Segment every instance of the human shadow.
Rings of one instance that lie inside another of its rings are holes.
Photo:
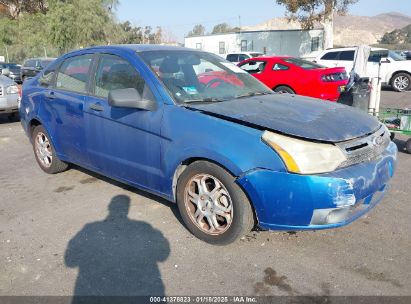
[[[156,230],[149,224],[142,221],[128,219],[128,214],[130,206],[130,198],[124,194],[113,197],[108,207],[109,213],[106,219],[87,224],[71,239],[65,253],[65,263],[67,267],[74,268],[78,267],[79,271],[75,286],[73,303],[83,303],[81,296],[144,296],[153,295],[160,296],[165,295],[165,290],[157,263],[166,260],[170,252],[169,244],[160,231]]]

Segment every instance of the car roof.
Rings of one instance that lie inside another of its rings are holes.
[[[357,47],[343,47],[341,48],[332,48],[324,50],[322,53],[330,52],[335,51],[349,51],[356,50]],[[389,50],[384,48],[379,48],[371,47],[371,51],[376,51]]]
[[[81,50],[94,50],[109,49],[107,50],[113,49],[117,49],[131,50],[136,52],[157,51],[162,50],[166,51],[181,50],[189,50],[200,51],[202,50],[189,49],[184,47],[176,46],[165,45],[143,44],[122,44],[118,45],[100,46],[91,47],[83,49]]]

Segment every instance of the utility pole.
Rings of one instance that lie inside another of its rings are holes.
[[[6,60],[8,64],[9,62],[9,55],[8,51],[7,46],[5,46],[6,54]]]

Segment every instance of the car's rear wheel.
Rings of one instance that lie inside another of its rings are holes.
[[[274,92],[275,92],[283,94],[295,94],[294,89],[293,91],[290,87],[286,86],[280,86],[276,88],[275,87]]]
[[[215,164],[204,161],[198,161],[188,166],[178,179],[177,188],[177,203],[183,220],[187,227],[195,236],[204,241],[212,244],[223,245],[231,243],[251,231],[254,225],[254,217],[251,205],[247,197],[243,191],[235,182],[235,178],[225,170]]]
[[[40,125],[35,127],[32,134],[33,148],[36,160],[40,167],[43,171],[49,174],[53,174],[65,171],[68,167],[68,164],[62,161],[57,157],[56,153],[49,136],[43,126]]]
[[[405,73],[399,73],[395,75],[392,80],[392,86],[394,90],[399,92],[406,91],[411,89],[411,77],[409,74]]]

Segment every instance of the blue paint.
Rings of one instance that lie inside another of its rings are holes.
[[[87,49],[66,54],[52,63],[48,69],[58,67],[62,61],[75,55],[105,53],[117,55],[131,63],[142,76],[153,93],[158,107],[154,112],[142,110],[110,107],[105,99],[87,94],[81,94],[43,87],[39,83],[40,75],[24,83],[20,113],[22,126],[30,137],[30,123],[36,120],[43,124],[50,136],[59,158],[163,197],[175,202],[173,183],[177,168],[187,160],[204,159],[219,164],[237,178],[237,182],[247,194],[256,212],[260,227],[267,229],[315,229],[330,228],[346,224],[373,207],[382,198],[374,199],[374,193],[384,192],[395,169],[397,149],[392,143],[378,160],[359,164],[327,174],[307,176],[288,173],[280,157],[260,139],[264,129],[276,130],[285,134],[322,141],[340,141],[371,133],[378,127],[374,119],[348,108],[305,98],[275,95],[245,98],[234,103],[229,101],[202,106],[198,105],[182,106],[175,104],[168,91],[153,72],[135,53],[159,49],[177,51],[181,48],[151,46],[112,46]],[[366,210],[338,224],[318,226],[310,226],[313,210],[333,208],[350,199],[355,203],[362,201],[370,206]],[[90,104],[98,104],[103,110],[98,113],[89,109]],[[56,98],[50,101],[46,95],[52,92]],[[193,92],[192,88],[184,89]]]

